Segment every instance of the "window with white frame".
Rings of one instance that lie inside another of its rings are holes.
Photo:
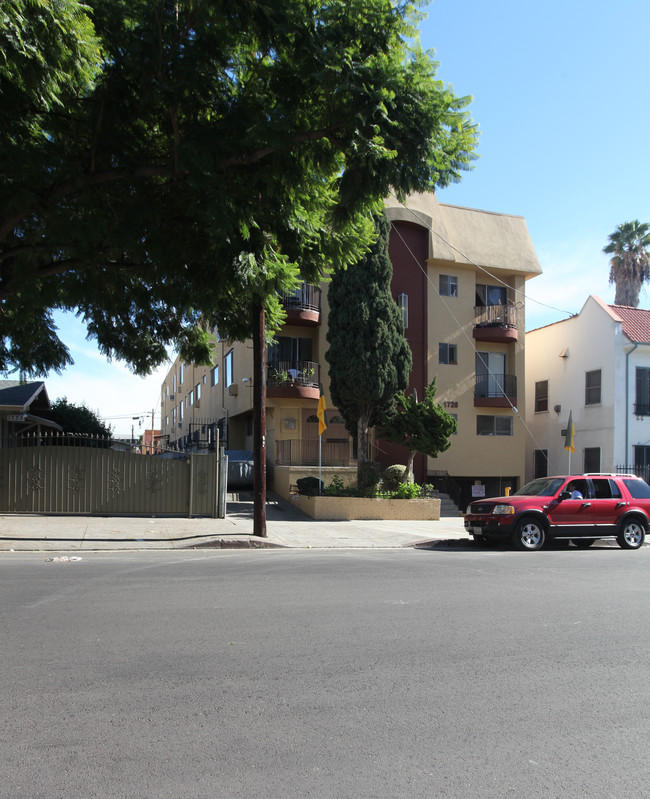
[[[233,350],[230,350],[225,357],[224,361],[225,375],[225,386],[228,387],[233,384],[234,380],[234,371]]]
[[[584,473],[599,473],[601,470],[601,452],[600,447],[586,447],[584,450]]]
[[[217,385],[219,381],[219,368],[216,364],[212,369],[210,374],[211,376],[211,387],[213,387]]]
[[[548,411],[548,380],[540,381],[535,383],[535,412],[544,412]]]
[[[585,385],[585,405],[601,404],[601,369],[586,372]]]

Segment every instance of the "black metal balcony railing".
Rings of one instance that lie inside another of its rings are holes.
[[[267,386],[271,387],[284,386],[294,386],[319,387],[320,383],[320,366],[318,362],[304,361],[274,361],[267,364]]]
[[[281,302],[285,307],[298,310],[308,310],[320,312],[321,306],[321,288],[307,283],[302,283],[300,287],[291,292],[283,294],[281,298]]]
[[[314,465],[319,463],[319,440],[315,439],[301,439],[281,440],[276,442],[276,464],[281,465]],[[323,440],[321,445],[320,464],[328,466],[346,466],[353,463],[351,442],[345,439],[331,441]]]
[[[475,306],[474,311],[474,325],[480,327],[490,327],[488,326],[517,328],[517,308],[513,305],[490,305],[488,306]]]
[[[645,416],[650,416],[650,403],[634,403],[634,415],[638,417]]]
[[[517,394],[517,379],[515,375],[490,375],[481,374],[476,376],[475,390],[474,395],[475,398],[516,398]]]

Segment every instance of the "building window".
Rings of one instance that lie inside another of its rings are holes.
[[[586,372],[585,393],[585,405],[601,404],[601,369]]]
[[[184,365],[181,361],[179,369],[179,386],[183,385],[184,377]]]
[[[439,364],[448,364],[457,365],[457,345],[444,343],[439,343]]]
[[[177,382],[177,376],[175,372],[172,378],[172,388],[171,393],[173,396],[176,392]]]
[[[477,415],[477,435],[482,436],[513,436],[513,431],[512,416],[507,416]]]
[[[219,368],[218,366],[214,366],[211,371],[211,387],[213,387],[217,385],[219,381]]]
[[[408,294],[403,293],[398,296],[398,306],[400,310],[401,315],[404,327],[404,329],[408,329]]]
[[[290,367],[295,367],[300,361],[312,361],[313,341],[309,338],[297,338],[282,336],[277,338],[277,342],[268,348],[268,360],[271,365],[277,368],[279,364],[283,364],[283,368]]]
[[[179,407],[179,422],[183,422],[184,410],[184,404],[181,400],[181,402],[178,407]]]
[[[201,397],[201,385],[200,383],[196,385],[195,390],[195,398],[197,402],[197,404]]]
[[[191,407],[194,403],[194,392],[192,389],[189,393],[189,398],[188,402]]]
[[[534,471],[533,477],[536,479],[548,476],[548,450],[544,449],[536,449],[534,452],[534,463],[533,467]]]
[[[233,384],[234,380],[233,373],[234,368],[233,359],[233,350],[230,350],[225,357],[224,361],[225,375],[225,386],[228,387]]]
[[[476,284],[476,292],[475,307],[486,307],[507,304],[507,288],[504,286],[498,286],[483,284]]]
[[[543,412],[548,411],[548,380],[535,382],[535,412]]]
[[[447,296],[458,297],[458,279],[456,276],[440,274],[439,279],[439,294],[442,296]]]
[[[645,416],[650,415],[650,368],[636,367],[636,401],[634,410],[635,416]]]
[[[584,473],[599,473],[601,470],[601,458],[600,447],[588,447],[584,449]]]

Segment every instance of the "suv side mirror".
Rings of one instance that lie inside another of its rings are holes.
[[[571,498],[571,494],[572,493],[567,490],[563,490],[558,496],[559,501],[560,500],[564,500],[569,499]]]

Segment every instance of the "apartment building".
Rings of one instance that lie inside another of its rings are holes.
[[[424,395],[424,386],[436,377],[438,401],[458,419],[458,431],[449,450],[436,459],[416,457],[415,474],[417,482],[432,481],[453,495],[461,507],[475,492],[497,493],[507,486],[518,487],[525,472],[526,435],[517,413],[525,404],[524,317],[524,282],[542,272],[523,217],[440,204],[434,195],[412,195],[406,205],[387,200],[386,211],[391,220],[390,255],[394,269],[392,291],[404,319],[406,335],[414,355],[409,389]],[[287,322],[267,354],[267,468],[270,486],[284,496],[298,477],[315,473],[320,459],[325,483],[336,473],[348,480],[354,473],[356,454],[341,417],[331,403],[325,354],[328,311],[327,282],[318,287],[306,285],[283,299]],[[217,427],[230,450],[249,450],[253,448],[252,397],[253,358],[251,345],[216,340],[213,367],[196,367],[175,361],[162,386],[162,441],[175,448],[196,449],[211,447]],[[373,455],[381,466],[406,462],[406,452],[383,441],[373,441]],[[321,383],[328,405],[328,428],[319,443],[316,413]]]
[[[530,401],[527,411],[527,422],[532,434],[527,449],[526,472],[528,478],[560,473],[615,472],[618,467],[635,470],[646,479],[650,476],[650,433],[648,429],[650,414],[650,310],[606,304],[595,295],[590,295],[579,313],[565,320],[530,331],[527,335],[526,358],[526,376]],[[566,434],[570,413],[574,430],[574,453],[565,450]]]

